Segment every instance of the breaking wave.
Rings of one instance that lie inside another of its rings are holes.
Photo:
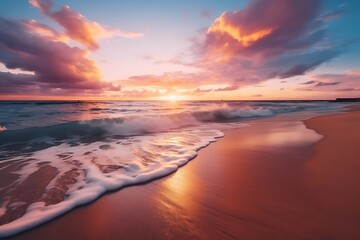
[[[251,118],[272,116],[278,113],[291,112],[301,110],[301,108],[288,107],[280,108],[259,107],[255,108],[243,108],[239,109],[225,105],[220,106],[211,106],[204,110],[191,112],[187,111],[174,114],[161,115],[118,117],[120,118],[108,118],[96,119],[85,121],[74,121],[54,125],[39,127],[33,127],[22,129],[5,131],[6,127],[0,127],[0,145],[18,142],[26,142],[36,140],[43,140],[47,138],[55,140],[62,140],[77,137],[81,139],[86,139],[93,138],[94,140],[109,135],[127,136],[138,135],[149,133],[161,132],[178,129],[186,127],[199,125],[205,122],[210,122],[214,123],[221,122],[240,120],[244,118]]]

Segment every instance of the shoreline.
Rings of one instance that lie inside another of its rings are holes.
[[[311,178],[310,173],[317,175],[320,165],[310,163],[317,162],[318,154],[323,154],[324,149],[319,149],[320,142],[324,145],[325,139],[313,146],[315,134],[303,134],[305,126],[297,124],[280,123],[271,127],[268,120],[255,122],[253,127],[227,131],[225,137],[199,152],[198,156],[176,172],[168,176],[143,185],[130,186],[104,195],[95,202],[78,208],[45,224],[15,236],[14,239],[40,238],[44,236],[54,239],[62,239],[68,237],[91,239],[103,238],[114,239],[124,236],[129,239],[148,238],[152,239],[159,238],[171,239],[178,238],[205,238],[209,239],[239,237],[250,239],[264,238],[269,239],[299,239],[343,237],[344,226],[347,232],[355,234],[353,227],[330,221],[328,215],[320,211],[324,198],[328,192],[332,194],[338,190],[328,187],[326,193],[319,194],[316,190],[321,184],[317,185],[319,180]],[[313,119],[326,118],[334,115],[326,115],[304,120],[305,124],[318,131],[318,123],[314,123]],[[333,114],[340,117],[347,114],[360,113],[359,109],[348,113]],[[326,210],[337,205],[338,201],[328,203]],[[346,239],[352,239],[355,235],[348,235]],[[343,207],[342,212],[349,214]],[[358,207],[355,202],[349,202]],[[341,210],[335,212],[341,215]],[[330,225],[332,230],[326,230]],[[347,196],[353,196],[349,192]]]

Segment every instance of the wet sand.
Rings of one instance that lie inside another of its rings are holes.
[[[360,239],[360,147],[360,109],[349,113],[317,117],[306,121],[307,127],[327,136],[318,142],[318,136],[312,130],[306,129],[302,123],[289,121],[280,117],[256,122],[250,127],[227,131],[225,137],[201,151],[196,158],[170,176],[143,185],[133,186],[107,194],[91,204],[79,208],[44,225],[14,237],[15,239],[197,239]]]

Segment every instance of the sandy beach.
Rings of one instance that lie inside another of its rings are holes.
[[[248,127],[227,131],[224,138],[200,151],[197,157],[173,174],[146,184],[128,187],[105,195],[88,205],[76,209],[67,214],[34,229],[18,235],[13,239],[247,239],[360,239],[360,232],[358,226],[360,222],[360,160],[360,150],[357,146],[360,140],[360,109],[353,108],[351,112],[317,117],[305,121],[306,126],[300,122],[288,121],[281,117],[259,120]],[[326,137],[321,139],[314,131]]]
[[[33,0],[22,1],[0,0],[0,239],[45,240],[201,239],[208,240],[236,239],[257,240],[360,240],[360,65],[360,28],[356,27],[360,20],[360,0],[325,1],[321,0],[127,1]]]

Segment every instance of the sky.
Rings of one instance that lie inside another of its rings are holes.
[[[332,99],[338,97],[360,97],[360,1],[356,0],[224,0],[220,1],[190,0],[177,1],[169,0],[86,0],[0,0],[0,99],[23,100],[41,99],[168,100],[254,100],[309,99]]]

